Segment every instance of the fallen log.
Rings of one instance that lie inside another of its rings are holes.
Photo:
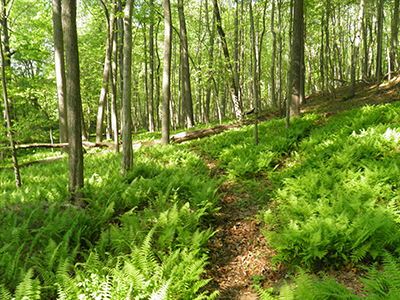
[[[69,144],[67,143],[59,143],[55,144],[47,143],[37,143],[35,144],[15,145],[15,149],[20,149],[41,148],[67,148]],[[106,142],[94,143],[86,141],[83,141],[82,144],[84,148],[96,148],[96,147],[100,148],[104,148],[106,147],[110,149],[115,149],[115,144],[110,142]],[[5,147],[2,149],[6,150],[10,150],[12,148],[10,147]]]

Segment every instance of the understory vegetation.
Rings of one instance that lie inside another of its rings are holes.
[[[85,195],[88,206],[82,210],[67,203],[68,163],[66,158],[51,163],[34,165],[21,169],[23,188],[16,190],[12,171],[7,169],[0,170],[0,299],[212,299],[217,297],[217,292],[210,294],[205,287],[208,281],[203,276],[207,259],[207,241],[215,233],[207,222],[218,209],[218,188],[222,180],[238,183],[257,191],[253,193],[262,208],[259,214],[267,240],[276,252],[273,261],[283,263],[293,275],[293,284],[285,286],[278,296],[262,289],[261,285],[255,285],[261,299],[361,299],[327,275],[323,280],[310,274],[329,269],[339,269],[343,267],[366,268],[367,276],[363,279],[365,299],[395,299],[400,292],[400,212],[399,208],[400,156],[400,103],[362,107],[327,118],[323,115],[311,114],[292,120],[290,128],[286,129],[284,120],[275,119],[259,124],[259,145],[254,147],[254,125],[233,129],[212,137],[176,145],[139,148],[134,154],[134,167],[124,178],[120,174],[120,155],[92,150],[85,155]],[[213,158],[226,173],[219,179],[213,178],[201,156]],[[63,156],[49,151],[39,152],[20,152],[21,160],[29,161],[50,156]],[[261,188],[261,178],[267,178],[274,188]],[[5,167],[12,164],[6,158]]]

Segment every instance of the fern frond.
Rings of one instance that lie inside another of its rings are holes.
[[[12,300],[12,296],[10,292],[5,286],[6,285],[1,284],[0,287],[0,299],[5,300]]]
[[[15,296],[16,299],[23,299],[27,297],[27,299],[38,300],[40,300],[40,296],[41,290],[40,283],[38,279],[32,279],[34,272],[32,268],[28,270],[23,279],[18,285],[16,289]]]
[[[254,285],[253,287],[255,288],[260,300],[274,300],[274,297],[270,294],[271,293],[267,290],[262,289],[259,285]]]
[[[152,295],[151,293],[151,298],[148,300],[164,300],[168,299],[167,294],[168,289],[169,285],[169,282],[168,282],[162,286],[160,290],[156,291],[153,291]]]

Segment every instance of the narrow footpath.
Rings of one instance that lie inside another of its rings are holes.
[[[257,294],[252,285],[256,282],[264,288],[268,288],[286,276],[283,268],[272,268],[270,264],[271,257],[275,254],[269,245],[261,231],[261,226],[257,216],[260,209],[260,201],[254,198],[250,189],[237,183],[232,183],[225,181],[220,188],[220,209],[209,224],[217,232],[209,241],[209,258],[206,277],[212,279],[206,289],[211,292],[219,289],[220,295],[217,299],[236,300],[247,300],[258,299]],[[221,177],[224,172],[216,166],[217,162],[204,157],[212,176]],[[265,187],[270,188],[269,183],[263,177],[259,179],[265,181]]]

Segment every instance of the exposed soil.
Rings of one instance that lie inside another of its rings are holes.
[[[277,293],[283,285],[291,282],[288,270],[282,264],[272,265],[270,260],[275,254],[262,232],[262,225],[256,216],[261,209],[260,202],[254,199],[249,191],[244,188],[226,181],[220,187],[220,210],[210,224],[217,232],[209,241],[209,262],[206,277],[212,279],[206,288],[210,291],[218,290],[220,294],[219,299],[234,299],[245,300],[258,299],[257,293],[252,286],[256,282],[265,289],[273,288]],[[375,87],[364,83],[357,84],[356,95],[353,99],[346,99],[347,87],[340,88],[329,94],[315,94],[307,98],[307,103],[302,108],[302,113],[314,112],[323,114],[327,118],[340,112],[367,105],[374,105],[399,101],[399,77],[389,85],[382,85],[378,94]],[[363,285],[360,279],[366,274],[363,268],[348,265],[339,270],[324,270],[315,275],[321,279],[324,275],[329,275],[357,295],[363,297],[364,295]],[[203,156],[212,174],[218,177],[224,174],[224,170],[218,168],[218,162]],[[258,179],[265,182],[265,186],[271,187],[266,177],[261,175]],[[269,113],[264,120],[277,115],[273,113]]]

